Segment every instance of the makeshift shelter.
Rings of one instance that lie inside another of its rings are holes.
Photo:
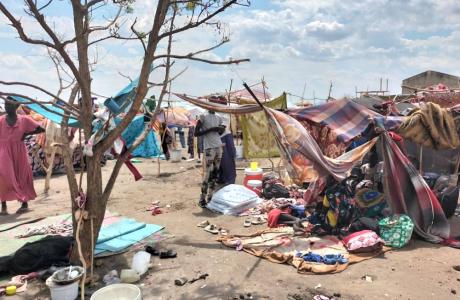
[[[350,100],[345,99],[341,100],[333,101],[321,105],[304,108],[294,109],[289,109],[286,113],[298,121],[306,128],[318,144],[323,154],[331,158],[337,157],[343,154],[348,146],[351,140],[360,134],[369,126],[371,119],[380,118],[384,121],[385,128],[390,130],[396,127],[402,120],[400,117],[386,117],[385,119],[379,114]]]

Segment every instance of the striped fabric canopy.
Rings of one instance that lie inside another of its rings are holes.
[[[371,122],[372,119],[383,119],[385,128],[390,130],[393,129],[402,122],[403,118],[390,116],[385,118],[379,114],[351,101],[345,99],[343,100],[332,101],[321,105],[304,108],[287,110],[287,113],[299,121],[313,122],[321,125],[326,126],[336,133],[337,139],[341,142],[347,142],[363,132]]]

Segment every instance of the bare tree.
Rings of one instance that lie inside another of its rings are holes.
[[[75,36],[67,39],[60,37],[53,28],[44,13],[52,4],[53,0],[40,1],[36,0],[24,0],[26,14],[46,33],[44,37],[37,38],[29,34],[21,22],[21,16],[16,16],[0,1],[0,10],[8,20],[23,42],[49,48],[53,55],[76,82],[69,98],[63,105],[59,90],[56,95],[30,83],[1,81],[0,85],[27,86],[55,99],[54,104],[60,99],[59,106],[64,109],[62,127],[63,133],[67,131],[69,117],[78,118],[86,143],[92,133],[93,110],[91,97],[93,93],[91,72],[97,62],[91,60],[89,50],[98,44],[108,40],[132,41],[141,43],[144,54],[139,73],[139,81],[130,108],[117,126],[105,134],[101,141],[93,146],[93,156],[86,158],[86,190],[79,181],[73,168],[68,139],[63,142],[63,154],[67,169],[67,177],[71,196],[74,228],[74,234],[77,238],[79,255],[83,265],[90,266],[95,242],[103,220],[107,203],[121,167],[131,151],[145,138],[145,132],[138,138],[132,147],[119,156],[108,182],[104,187],[102,180],[100,159],[131,122],[140,108],[149,88],[149,78],[154,62],[160,61],[162,67],[155,67],[153,72],[164,72],[164,79],[161,84],[161,94],[154,117],[158,114],[162,100],[172,79],[170,75],[171,59],[188,59],[213,64],[238,64],[249,59],[231,59],[223,61],[215,61],[199,57],[202,53],[213,50],[228,41],[228,37],[223,36],[220,43],[202,50],[186,54],[172,53],[173,35],[205,26],[212,26],[219,31],[223,25],[215,19],[221,13],[234,5],[250,5],[248,0],[158,0],[152,23],[148,32],[142,32],[136,28],[137,20],[130,24],[126,24],[128,19],[122,17],[131,10],[131,5],[136,0],[69,0],[72,13]],[[92,25],[94,15],[103,6],[117,6],[117,14],[104,25]],[[27,96],[0,90],[0,97],[11,95],[20,95],[34,103],[43,104]],[[158,46],[161,42],[166,45],[166,53],[159,53]],[[69,50],[70,46],[76,49],[74,54]],[[80,102],[75,103],[78,93]],[[181,21],[177,21],[179,14]]]

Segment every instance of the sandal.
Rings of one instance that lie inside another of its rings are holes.
[[[250,227],[252,223],[251,224],[251,220],[247,219],[248,220],[245,220],[243,225],[245,226],[243,227]]]
[[[160,256],[160,251],[156,249],[151,246],[146,246],[145,251],[149,253],[153,256]]]
[[[172,250],[164,250],[166,251],[161,251],[159,254],[159,258],[162,259],[176,258],[177,256],[177,255],[176,251]]]
[[[227,236],[228,234],[228,230],[220,228],[219,230],[219,234],[222,236]]]
[[[213,234],[218,234],[218,230],[215,225],[211,224],[207,226],[203,229],[206,231]]]
[[[207,220],[201,222],[196,226],[202,228],[209,226],[207,225],[210,225],[210,222]]]
[[[260,225],[265,223],[266,222],[262,217],[258,217],[254,219],[250,222],[254,225]]]

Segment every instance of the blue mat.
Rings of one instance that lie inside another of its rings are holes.
[[[56,112],[60,114],[64,114],[63,110],[54,106],[50,104],[44,104],[45,107],[53,112],[51,112],[45,109],[39,105],[37,104],[26,104],[28,105],[24,105],[29,108],[33,111],[39,114],[53,122],[61,125],[63,117],[57,114],[53,113],[54,112]],[[30,102],[29,100],[22,97],[16,96],[10,96],[12,99],[20,103],[25,103]],[[69,118],[68,126],[73,127],[79,127],[79,123],[77,119],[73,118]]]
[[[122,219],[120,222],[101,228],[95,250],[95,255],[105,252],[118,252],[123,250],[159,231],[163,229],[163,226],[152,224],[146,224],[138,222],[132,219]]]

